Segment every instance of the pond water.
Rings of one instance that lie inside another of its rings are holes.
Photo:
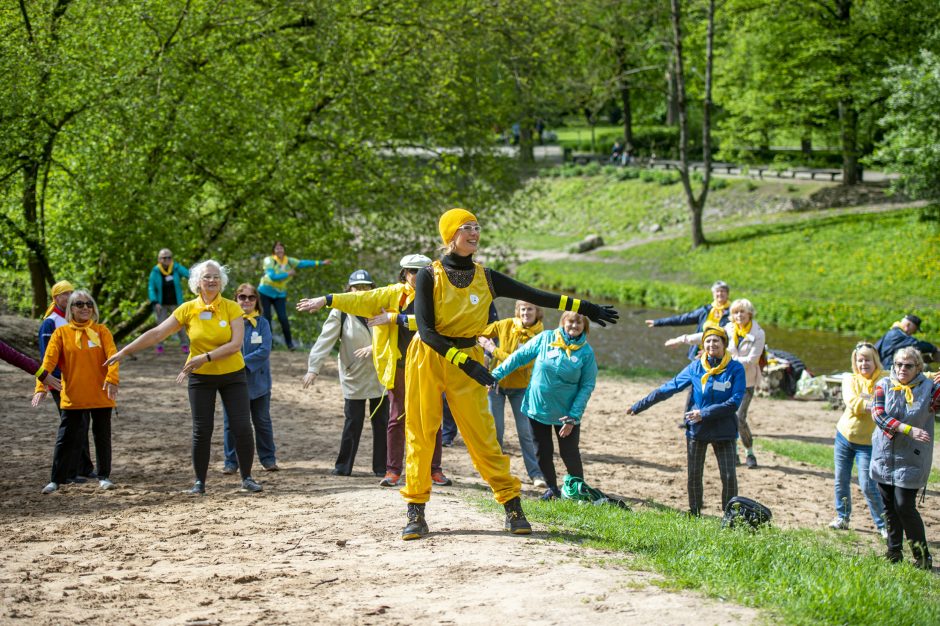
[[[618,324],[602,328],[595,324],[591,326],[590,341],[601,365],[618,368],[644,367],[677,372],[687,364],[687,346],[667,348],[662,345],[668,338],[695,331],[695,326],[647,328],[645,320],[675,315],[677,311],[642,307],[621,303],[610,303],[617,307],[621,317]],[[814,375],[830,374],[850,370],[850,355],[860,337],[821,331],[784,329],[771,325],[761,324],[766,333],[768,347],[780,349],[798,356]],[[502,298],[495,301],[501,318],[513,315],[514,301]],[[545,311],[544,325],[547,329],[557,327],[560,311]],[[890,322],[886,322],[886,331],[890,326]]]

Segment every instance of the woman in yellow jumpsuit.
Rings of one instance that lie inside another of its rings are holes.
[[[440,218],[439,231],[447,251],[443,258],[417,273],[415,287],[415,310],[418,334],[408,347],[405,366],[406,458],[406,485],[401,492],[407,504],[407,523],[402,532],[403,540],[418,539],[429,532],[424,513],[431,489],[430,466],[436,435],[442,423],[442,393],[446,398],[475,467],[506,511],[505,529],[514,534],[529,534],[532,530],[521,508],[519,480],[510,474],[508,456],[503,454],[497,440],[493,417],[489,414],[486,389],[496,382],[483,364],[483,351],[476,339],[487,325],[490,304],[495,297],[521,299],[540,306],[580,312],[601,326],[616,322],[619,315],[613,308],[535,289],[474,262],[473,255],[478,249],[481,229],[476,217],[467,210],[450,209]]]

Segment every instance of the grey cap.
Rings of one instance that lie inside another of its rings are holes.
[[[711,285],[711,290],[720,289],[730,290],[730,289],[727,283],[721,280],[717,280]]]
[[[370,274],[365,269],[360,269],[355,271],[349,276],[348,283],[349,286],[360,285],[374,285],[374,281],[372,279]]]

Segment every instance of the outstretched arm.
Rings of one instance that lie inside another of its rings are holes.
[[[619,314],[613,307],[606,305],[598,305],[588,301],[540,290],[527,285],[499,272],[487,269],[493,290],[494,296],[523,300],[539,306],[561,310],[581,313],[599,325],[604,326],[608,323],[615,324],[619,318]]]

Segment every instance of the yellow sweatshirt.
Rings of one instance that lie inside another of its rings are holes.
[[[100,340],[100,345],[93,345],[85,332],[73,329],[69,324],[57,328],[51,337],[43,361],[43,367],[48,371],[52,371],[57,367],[61,368],[62,376],[61,405],[62,409],[84,409],[114,407],[116,403],[108,397],[103,387],[106,381],[115,385],[119,383],[118,364],[106,367],[102,364],[117,351],[111,333],[104,325],[93,322],[89,325],[97,334]],[[36,392],[44,391],[44,386],[37,381]]]
[[[516,318],[507,318],[490,324],[482,331],[481,336],[492,338],[497,336],[499,344],[493,354],[491,369],[494,369],[520,346],[543,331],[543,323],[539,321],[527,328],[523,328],[521,322]],[[523,389],[528,386],[535,361],[512,372],[500,381],[500,386],[506,389]]]
[[[870,380],[858,374],[854,373],[843,378],[842,387],[842,397],[846,407],[837,424],[837,429],[849,442],[859,445],[872,445],[872,436],[875,425],[870,410],[865,408],[865,402],[871,400],[875,383],[888,374],[883,371],[876,371]]]

